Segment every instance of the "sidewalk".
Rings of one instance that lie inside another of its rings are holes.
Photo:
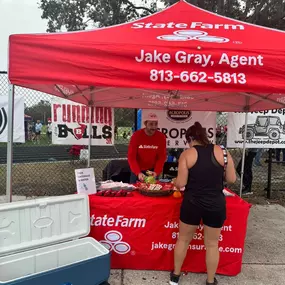
[[[253,206],[249,220],[247,239],[245,249],[243,270],[241,274],[235,277],[218,276],[219,284],[222,285],[278,285],[285,284],[285,208],[278,205],[269,205],[267,206]],[[169,272],[145,271],[113,270],[109,281],[110,285],[164,285],[168,284]],[[205,284],[206,276],[202,274],[189,274],[182,278],[181,285],[201,285]]]

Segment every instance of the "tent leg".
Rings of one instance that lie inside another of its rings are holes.
[[[242,195],[243,184],[244,174],[245,158],[246,144],[247,132],[248,116],[248,112],[246,112],[245,116],[245,120],[244,137],[243,145],[242,160],[241,172],[240,187],[240,198]]]
[[[12,202],[12,176],[13,156],[13,139],[14,119],[14,94],[15,86],[11,84],[9,84],[8,99],[8,130],[7,151],[7,171],[6,192],[6,201],[7,203]]]
[[[91,150],[92,134],[92,108],[93,107],[89,106],[89,126],[88,131],[89,135],[88,146],[88,154],[87,167],[90,168],[91,162]]]

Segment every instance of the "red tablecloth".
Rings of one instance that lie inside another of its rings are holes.
[[[169,271],[173,269],[173,262],[174,248],[179,230],[178,225],[181,199],[176,199],[172,197],[152,198],[143,196],[138,193],[134,193],[134,197],[125,198],[90,196],[91,231],[90,235],[108,247],[112,252],[111,264],[112,268],[142,270],[167,270]],[[232,276],[237,275],[241,270],[245,239],[250,205],[239,197],[227,197],[227,218],[220,239],[220,249],[221,255],[219,267],[217,273]],[[203,244],[203,226],[201,225],[189,248],[188,254],[184,264],[183,271],[192,272],[206,272],[205,257],[205,248]]]

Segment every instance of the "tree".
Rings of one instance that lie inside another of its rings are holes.
[[[143,0],[141,5],[135,4],[135,0],[40,0],[39,7],[42,11],[42,18],[48,20],[47,32],[56,32],[65,29],[68,31],[85,30],[90,24],[94,27],[100,27],[114,25],[133,20],[153,13],[158,11],[157,0]],[[282,0],[186,0],[190,3],[204,9],[232,18],[264,26],[285,30],[285,5]],[[126,117],[124,110],[118,109],[115,120],[117,125],[125,126],[129,126],[134,119],[130,112]],[[180,0],[159,0],[165,6],[170,6]],[[35,118],[41,118],[38,113],[34,115],[27,113]]]
[[[51,105],[49,101],[41,100],[41,101],[34,105],[29,107],[25,106],[25,114],[31,116],[34,121],[39,120],[45,123],[47,122],[47,118],[50,118],[51,116]]]
[[[157,9],[156,1],[144,1],[145,5],[135,5],[133,0],[79,0],[75,1],[69,0],[40,0],[39,7],[43,11],[42,18],[48,20],[48,25],[47,32],[56,32],[66,28],[67,31],[84,30],[89,25],[96,27],[100,27],[114,25],[126,22],[144,16],[148,15],[156,11]],[[147,2],[152,2],[147,6]]]
[[[186,0],[190,3],[202,8],[228,17],[263,26],[285,30],[285,5],[282,0]],[[167,6],[172,5],[180,0],[161,0]]]
[[[148,15],[157,11],[157,0],[144,0],[141,5],[135,4],[135,0],[40,0],[39,7],[43,11],[42,18],[48,20],[48,25],[47,32],[54,32],[64,29],[68,31],[83,30],[89,25],[96,27],[108,26],[122,23],[136,19],[140,17]],[[285,30],[285,5],[282,0],[187,0],[189,3],[210,11],[232,18],[264,26]],[[160,2],[167,6],[172,5],[180,0],[161,0]]]
[[[120,127],[132,127],[135,121],[135,110],[131,109],[123,109],[119,108],[115,110],[115,126]]]

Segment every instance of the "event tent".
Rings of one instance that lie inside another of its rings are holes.
[[[94,104],[98,106],[106,106],[130,108],[173,108],[212,111],[254,111],[284,107],[285,101],[285,82],[284,66],[285,62],[285,32],[256,26],[220,16],[193,6],[184,1],[180,1],[167,9],[142,19],[130,23],[89,31],[47,34],[11,35],[9,41],[9,78],[12,84],[37,90],[85,104]],[[93,86],[90,96],[89,86]]]
[[[27,35],[11,35],[9,41],[9,79],[11,83],[10,90],[10,110],[7,179],[7,195],[11,195],[11,183],[13,128],[13,111],[14,85],[30,88],[91,106],[103,106],[129,108],[183,109],[197,111],[213,111],[246,112],[285,107],[285,76],[284,72],[285,54],[285,33],[280,31],[257,26],[223,17],[196,7],[182,0],[167,9],[152,15],[133,22],[95,30],[64,33]],[[243,161],[245,154],[245,143],[244,141]]]

